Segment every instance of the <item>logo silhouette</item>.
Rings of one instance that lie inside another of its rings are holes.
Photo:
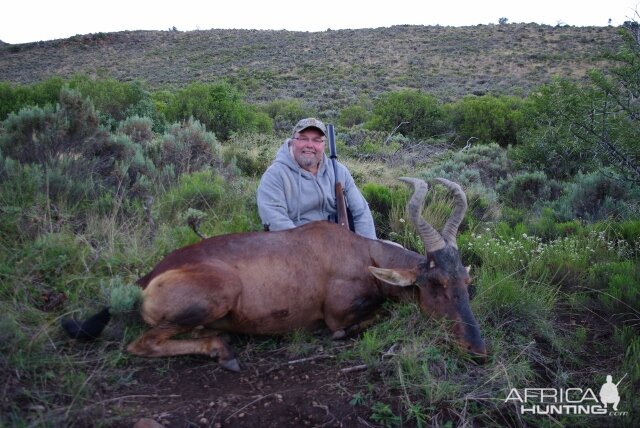
[[[618,391],[618,386],[622,380],[627,375],[625,374],[615,385],[612,381],[612,375],[607,375],[606,379],[606,383],[602,385],[599,393],[601,402],[603,403],[606,408],[608,404],[613,404],[613,410],[617,412],[617,407],[620,401],[620,397]]]

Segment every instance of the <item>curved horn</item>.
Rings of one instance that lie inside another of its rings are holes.
[[[468,206],[466,196],[459,184],[453,182],[443,178],[437,178],[435,179],[449,189],[454,195],[456,203],[453,213],[447,221],[442,231],[442,236],[447,243],[457,248],[456,241],[456,236],[460,225],[463,219]]]
[[[414,188],[414,192],[408,204],[407,209],[411,220],[418,233],[422,239],[424,244],[426,253],[437,251],[445,247],[445,242],[441,235],[429,224],[423,219],[421,214],[427,194],[428,188],[427,184],[422,180],[407,177],[403,177],[399,180],[412,184]]]

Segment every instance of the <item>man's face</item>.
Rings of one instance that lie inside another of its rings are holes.
[[[296,136],[292,139],[291,150],[293,157],[302,168],[314,174],[316,174],[324,152],[324,144],[325,146],[324,135],[318,129],[312,128],[308,128],[296,134]]]

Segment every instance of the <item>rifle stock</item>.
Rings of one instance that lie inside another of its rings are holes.
[[[334,170],[335,176],[335,193],[337,214],[336,215],[337,223],[341,226],[349,228],[349,224],[346,204],[343,185],[338,179],[337,164],[337,155],[335,139],[335,132],[333,124],[328,124],[327,127],[328,136],[329,140],[330,156]]]
[[[347,211],[346,203],[344,193],[343,186],[341,182],[337,182],[335,186],[336,199],[337,211],[337,223],[341,226],[349,228],[348,216]]]

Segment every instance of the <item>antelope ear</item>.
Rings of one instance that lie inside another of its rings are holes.
[[[386,269],[369,266],[368,269],[374,276],[380,280],[392,285],[403,286],[409,286],[414,284],[418,274],[417,270],[411,269]]]

